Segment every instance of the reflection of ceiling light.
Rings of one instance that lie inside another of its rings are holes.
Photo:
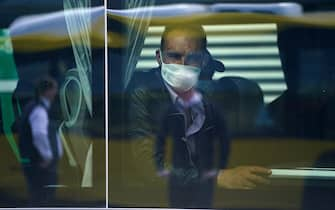
[[[222,32],[241,31],[276,31],[276,24],[272,23],[268,23],[264,24],[246,24],[226,25],[203,25],[204,28],[207,33],[216,32]],[[164,29],[164,26],[153,26],[149,28],[148,33],[162,33]]]
[[[252,71],[248,70],[242,71],[239,70],[238,73],[249,79],[282,79],[283,77],[283,72],[276,70],[274,70],[274,71],[270,69],[268,70],[256,71],[258,70]],[[216,72],[214,75],[214,79],[217,79],[224,76],[236,76],[236,72],[232,72],[226,71],[224,72]]]
[[[271,35],[265,34],[259,34],[257,35],[216,35],[208,36],[208,44],[220,44],[241,43],[260,43],[258,42],[265,43],[272,43],[276,44],[277,39],[276,35],[269,34]],[[149,45],[156,44],[160,42],[161,38],[157,36],[153,37],[148,36],[145,40],[145,44]]]
[[[312,168],[311,168],[309,169],[272,169],[272,173],[271,178],[299,178],[303,179],[307,178],[312,179],[320,179],[324,178],[329,179],[335,179],[335,170],[333,169]]]
[[[208,47],[212,56],[219,56],[224,55],[222,56],[241,55],[279,55],[278,48],[274,46],[270,46],[250,47],[224,47],[226,46],[218,47],[213,46],[215,47],[209,46],[211,47]],[[154,53],[157,48],[144,48],[141,53],[141,57],[152,57]]]
[[[207,33],[214,32],[221,32],[240,31],[276,31],[276,24],[270,23],[266,24],[245,24],[227,25],[205,25],[203,26],[205,30]]]

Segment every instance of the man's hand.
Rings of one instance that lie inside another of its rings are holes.
[[[243,166],[239,167],[236,167],[236,168],[220,170],[217,177],[217,183],[219,187],[223,187],[227,189],[252,189],[256,187],[257,185],[262,184],[268,184],[271,182],[267,179],[271,174],[271,170],[269,169],[257,166]]]
[[[166,169],[162,170],[161,170],[157,172],[157,175],[160,177],[168,177],[170,175],[170,171]]]

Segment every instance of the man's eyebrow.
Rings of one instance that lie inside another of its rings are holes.
[[[171,54],[175,54],[182,55],[182,53],[174,51],[166,51],[166,53]]]
[[[175,56],[182,57],[183,55],[184,54],[179,52],[173,51],[167,51],[166,50],[165,55],[171,56]]]
[[[166,50],[165,51],[165,52],[172,53],[177,53],[182,54],[179,52],[174,50],[170,50],[168,49]]]

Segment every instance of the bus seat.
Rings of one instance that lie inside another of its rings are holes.
[[[334,126],[335,111],[333,111],[335,91],[334,85],[335,75],[333,69],[335,62],[334,58],[335,52],[335,42],[333,38],[335,34],[335,29],[299,27],[301,28],[295,28],[282,30],[278,35],[278,45],[287,88],[279,97],[268,105],[269,113],[281,135],[309,139],[329,139],[335,137]]]
[[[214,59],[208,50],[206,49],[205,53],[208,55],[205,58],[205,64],[200,73],[199,78],[200,81],[205,80],[212,80],[213,76],[215,72],[223,72],[225,71],[225,67],[223,63],[219,60]]]
[[[216,103],[221,109],[224,115],[227,122],[228,129],[232,136],[246,136],[255,135],[259,133],[259,122],[261,114],[264,108],[264,104],[263,93],[261,89],[256,82],[250,80],[242,77],[233,76],[231,77],[223,77],[216,81],[215,99]]]

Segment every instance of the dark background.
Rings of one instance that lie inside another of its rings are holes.
[[[7,28],[14,20],[16,18],[20,16],[32,14],[48,13],[54,11],[63,10],[63,0],[7,0],[0,0],[0,28]],[[104,2],[103,0],[91,0],[91,6],[102,6]]]

